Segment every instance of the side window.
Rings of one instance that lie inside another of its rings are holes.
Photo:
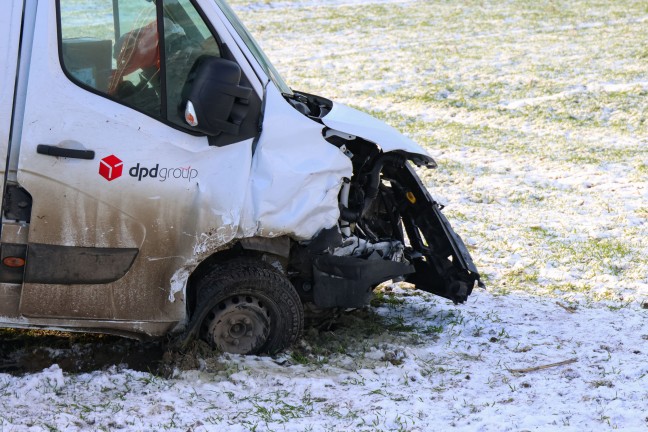
[[[157,117],[161,117],[160,61],[155,3],[144,0],[60,0],[61,54],[63,66],[70,76],[78,82],[94,89],[148,114]]]
[[[189,0],[160,0],[156,2],[148,0],[59,0],[62,67],[73,80],[111,98],[152,116],[166,120],[185,127],[184,116],[180,111],[182,89],[191,68],[197,59],[203,55],[220,56],[219,46],[211,32]],[[159,29],[164,33],[164,53],[160,52]],[[163,23],[157,21],[157,7],[162,7]]]

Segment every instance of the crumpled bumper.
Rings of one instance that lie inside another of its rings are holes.
[[[477,269],[467,248],[461,238],[456,234],[447,218],[441,212],[442,207],[433,199],[411,166],[407,164],[402,168],[390,170],[387,175],[394,180],[391,184],[401,191],[398,195],[408,198],[401,203],[400,212],[410,244],[408,260],[414,265],[416,271],[406,277],[406,281],[412,283],[419,289],[430,292],[458,303],[465,302],[475,285],[483,286]]]

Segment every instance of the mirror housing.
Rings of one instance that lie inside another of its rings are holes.
[[[209,56],[202,56],[196,61],[189,74],[182,93],[183,104],[180,108],[187,123],[192,129],[210,136],[217,136],[223,133],[236,136],[240,134],[240,127],[249,110],[249,99],[253,90],[240,85],[241,79],[241,70],[238,64],[230,60]]]

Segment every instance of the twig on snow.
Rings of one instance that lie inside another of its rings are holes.
[[[512,373],[525,373],[537,371],[546,369],[565,365],[574,363],[578,361],[577,357],[571,359],[555,363],[528,368],[522,369],[507,369]]]
[[[574,307],[566,306],[560,303],[561,302],[556,302],[556,304],[565,310],[570,313],[575,313],[576,309]]]

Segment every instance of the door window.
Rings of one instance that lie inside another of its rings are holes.
[[[186,126],[181,110],[182,106],[181,93],[188,74],[195,61],[202,55],[220,56],[219,46],[213,35],[189,0],[166,0],[155,2],[148,0],[59,0],[60,17],[61,57],[63,68],[72,80],[85,87],[154,117],[169,121],[180,126]],[[158,20],[158,8],[162,8],[163,21]],[[160,41],[159,34],[164,34],[164,40]]]

